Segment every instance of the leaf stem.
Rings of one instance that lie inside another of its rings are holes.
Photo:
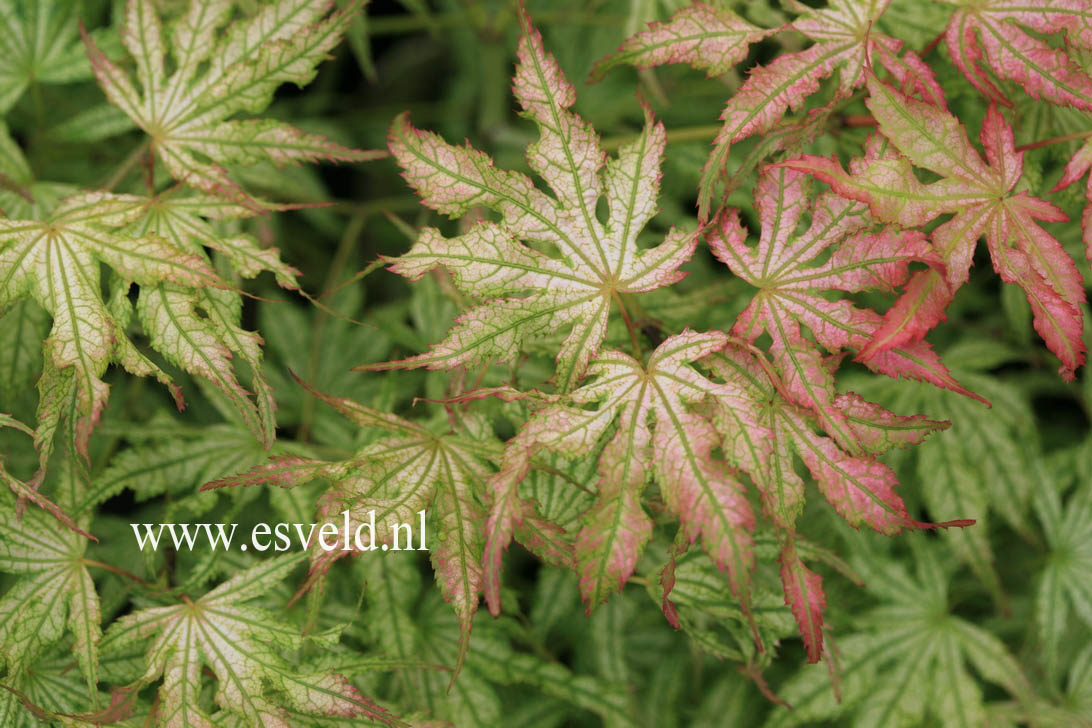
[[[361,280],[380,268],[388,265],[388,262],[382,258],[378,258],[363,269],[337,285],[322,292],[315,298],[319,299],[326,298],[339,291],[345,287],[353,284]]]
[[[865,114],[859,115],[847,115],[841,118],[843,125],[847,127],[873,127],[878,126],[878,122],[871,115]]]
[[[150,140],[146,139],[131,152],[122,162],[110,178],[104,183],[103,190],[109,192],[122,182],[125,178],[139,162],[150,146]]]
[[[943,39],[945,35],[945,31],[941,31],[920,53],[919,56],[923,58],[935,49]]]
[[[367,214],[359,210],[349,220],[329,267],[323,289],[330,290],[341,276],[354,250],[363,230]],[[325,332],[326,321],[329,315],[325,309],[319,308],[315,313],[312,326],[312,333],[307,372],[307,381],[314,381],[318,372],[322,351],[321,346]],[[304,442],[308,440],[315,411],[315,398],[307,397],[304,401],[297,436],[297,441]]]
[[[405,211],[415,211],[421,209],[421,204],[416,197],[406,196],[392,196],[394,197],[378,198],[364,202],[354,200],[336,199],[327,201],[321,200],[313,201],[327,209],[338,210],[351,213],[358,213],[366,215],[396,210]]]
[[[1084,139],[1092,135],[1092,129],[1047,139],[1023,145],[1017,146],[1015,151],[1019,152],[1031,150],[1066,142]]]
[[[618,307],[629,334],[630,340],[633,350],[634,358],[640,362],[643,358],[642,348],[640,344],[639,332],[634,324],[622,299],[617,290],[612,289],[611,295]]]
[[[135,582],[146,588],[156,590],[163,590],[160,586],[141,578],[130,572],[115,566],[99,561],[92,559],[83,558],[81,561],[85,566],[99,568],[123,577]]]
[[[774,388],[783,399],[790,402],[794,401],[791,395],[778,374],[771,365],[766,353],[753,344],[734,336],[729,336],[729,342],[746,349],[754,356],[757,362],[766,374]]]

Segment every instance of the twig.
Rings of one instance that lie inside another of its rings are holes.
[[[114,173],[103,186],[103,191],[110,192],[125,179],[125,178],[140,161],[150,146],[150,140],[146,140],[136,147],[122,162]]]
[[[1084,131],[1047,139],[1023,145],[1017,146],[1015,151],[1019,152],[1031,150],[1066,142],[1084,139],[1092,135],[1092,129]]]
[[[643,358],[642,349],[640,344],[639,333],[632,320],[623,301],[617,291],[612,289],[611,295],[618,307],[628,332],[633,350],[634,358],[639,361]]]

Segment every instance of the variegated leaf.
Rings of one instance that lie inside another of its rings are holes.
[[[884,320],[879,313],[857,306],[847,299],[832,300],[831,294],[871,290],[893,291],[908,279],[910,263],[924,263],[933,268],[943,268],[943,264],[922,233],[900,231],[890,228],[877,229],[867,205],[827,193],[811,202],[807,175],[791,169],[767,167],[761,174],[755,193],[755,205],[762,228],[758,246],[746,245],[746,233],[735,210],[723,212],[708,240],[716,256],[758,292],[737,320],[732,332],[750,343],[768,334],[773,364],[793,402],[812,411],[839,445],[851,452],[865,452],[843,408],[835,405],[838,395],[826,356],[836,355],[848,348],[864,350]],[[889,376],[914,378],[969,395],[953,378],[927,343],[919,341],[867,361],[871,369]],[[811,220],[806,232],[796,232],[805,213]],[[817,346],[804,333],[809,331]]]
[[[150,287],[168,284],[186,292],[226,286],[202,254],[182,249],[167,239],[151,233],[133,237],[121,232],[142,214],[129,196],[88,193],[66,199],[47,220],[0,219],[0,307],[29,296],[52,316],[52,327],[44,345],[44,372],[39,382],[38,426],[36,436],[43,467],[52,451],[54,433],[61,419],[70,421],[78,453],[87,456],[88,438],[107,401],[108,385],[101,379],[111,361],[140,376],[153,376],[171,388],[180,407],[181,395],[165,373],[138,350],[125,333],[132,307],[125,295],[131,282]],[[109,266],[114,272],[109,300],[103,298],[100,262]],[[148,333],[154,338],[159,331],[152,327]]]
[[[1014,189],[1022,175],[1023,153],[1015,151],[1012,130],[995,105],[989,107],[981,132],[985,160],[970,143],[965,128],[946,110],[910,97],[870,76],[868,105],[894,150],[873,141],[863,158],[852,163],[848,174],[836,160],[808,156],[784,165],[810,173],[827,182],[842,196],[867,203],[879,221],[917,227],[947,212],[955,215],[932,231],[931,239],[947,270],[932,269],[914,274],[904,295],[890,311],[858,358],[866,362],[888,355],[892,350],[921,340],[945,315],[944,308],[967,278],[978,238],[985,237],[995,269],[1004,281],[1021,286],[1033,311],[1035,328],[1062,363],[1059,372],[1068,380],[1084,362],[1086,348],[1082,340],[1083,317],[1079,306],[1086,301],[1080,274],[1060,243],[1039,225],[1037,221],[1062,222],[1068,218],[1057,206]],[[937,182],[921,183],[913,174],[914,165],[941,176]]]
[[[500,557],[525,515],[515,487],[528,471],[531,457],[541,449],[573,459],[587,455],[601,438],[610,436],[600,458],[597,501],[585,516],[576,544],[581,593],[591,610],[629,579],[653,527],[640,496],[650,476],[655,479],[670,511],[678,517],[691,543],[701,537],[704,547],[722,570],[727,570],[737,597],[746,605],[753,557],[750,547],[754,518],[739,482],[725,464],[712,457],[720,441],[710,421],[690,410],[691,406],[723,389],[688,364],[724,346],[727,340],[723,334],[686,332],[663,341],[645,365],[619,352],[607,351],[592,361],[588,373],[596,378],[570,394],[569,403],[552,405],[534,414],[508,446],[500,472],[492,478],[493,503],[486,532],[486,597],[492,612],[498,614]]]
[[[363,448],[345,461],[329,462],[294,456],[280,456],[246,472],[205,484],[204,489],[234,486],[273,485],[288,488],[322,478],[333,484],[319,499],[316,515],[322,520],[342,524],[346,510],[349,533],[354,535],[347,544],[340,534],[332,549],[321,549],[315,539],[309,544],[312,557],[309,584],[323,578],[335,559],[387,548],[414,549],[427,537],[421,530],[419,513],[425,511],[428,548],[441,592],[454,608],[463,634],[455,675],[465,659],[472,623],[482,590],[482,524],[486,515],[482,504],[490,459],[500,456],[501,444],[463,434],[438,434],[421,425],[349,400],[323,394],[308,387],[308,390],[361,427],[378,428],[388,436]],[[414,543],[409,543],[404,526],[409,524]]]
[[[523,27],[513,88],[523,114],[537,125],[540,138],[527,149],[528,164],[554,192],[552,197],[538,189],[527,175],[496,169],[488,156],[472,148],[450,146],[434,133],[414,129],[404,114],[396,120],[389,133],[390,148],[405,177],[429,207],[453,217],[465,216],[477,205],[499,213],[502,222],[478,222],[460,237],[446,238],[433,228],[425,228],[409,252],[391,261],[393,270],[416,281],[436,266],[449,270],[459,291],[487,302],[464,313],[445,339],[428,352],[412,358],[363,368],[415,367],[446,368],[516,358],[523,342],[569,330],[557,356],[556,383],[563,392],[573,388],[604,339],[610,311],[620,294],[643,292],[670,285],[684,276],[676,269],[693,254],[697,233],[671,229],[659,246],[644,250],[637,245],[637,236],[657,211],[660,169],[666,133],[647,111],[644,131],[609,162],[591,125],[571,111],[576,93],[525,14],[520,15]],[[610,213],[605,223],[597,215],[597,205],[605,199]]]
[[[7,679],[12,679],[27,670],[67,633],[74,636],[73,652],[90,695],[96,695],[99,665],[98,644],[101,634],[101,612],[100,601],[84,557],[88,539],[73,529],[58,530],[52,519],[37,508],[17,516],[15,498],[0,489],[0,570],[20,576],[0,600],[0,661],[7,669]]]
[[[134,686],[141,687],[162,679],[156,708],[157,720],[161,725],[209,728],[226,720],[254,728],[289,728],[291,713],[299,712],[305,716],[364,717],[378,724],[394,725],[397,721],[385,710],[361,695],[344,676],[328,671],[313,672],[294,666],[287,658],[304,642],[300,632],[264,608],[248,604],[277,585],[306,557],[301,553],[271,558],[241,572],[198,599],[184,597],[177,604],[140,610],[116,619],[103,636],[101,650],[105,655],[139,645],[144,646],[144,671]],[[206,668],[217,679],[214,700],[220,711],[210,716],[199,702]]]
[[[752,25],[730,10],[696,1],[674,14],[669,21],[650,24],[649,29],[627,39],[616,53],[597,63],[592,73],[592,79],[598,79],[617,66],[626,64],[641,68],[678,63],[683,63],[707,72],[709,76],[724,74],[745,58],[750,45],[769,35],[769,31]]]
[[[285,82],[305,85],[314,77],[316,67],[338,43],[353,13],[346,11],[331,12],[328,0],[281,0],[265,5],[251,18],[237,20],[234,0],[194,0],[168,32],[152,0],[127,0],[122,39],[135,62],[138,91],[130,75],[108,58],[85,32],[84,40],[96,77],[110,101],[124,111],[150,138],[152,152],[174,178],[205,193],[225,197],[259,211],[263,207],[233,179],[228,167],[270,162],[280,165],[316,161],[366,161],[383,155],[379,152],[355,150],[273,119],[235,119],[236,114],[256,115],[269,105],[274,91]]]

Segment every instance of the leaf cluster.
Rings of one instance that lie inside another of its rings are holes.
[[[240,0],[0,0],[0,623],[0,725],[353,726],[1088,725],[1092,707],[1092,380],[1086,370],[1086,283],[1092,251],[1092,185],[1077,187],[1092,165],[1092,4],[1087,0],[990,0],[926,5],[910,0],[603,2]],[[236,530],[232,547],[164,539],[157,549],[136,546],[137,525],[164,523]],[[304,542],[268,550],[241,547],[257,524],[283,524]],[[401,527],[422,519],[428,552],[398,550]],[[313,535],[322,521],[340,525],[332,550]]]

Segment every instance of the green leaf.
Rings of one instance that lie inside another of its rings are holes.
[[[90,78],[90,66],[78,40],[77,26],[79,5],[68,0],[9,0],[0,5],[0,114],[7,112],[18,100],[28,87],[36,83],[59,84]]]
[[[1052,674],[1057,674],[1059,656],[1071,634],[1070,614],[1092,630],[1092,588],[1088,576],[1092,567],[1092,484],[1081,479],[1063,503],[1054,481],[1047,479],[1037,490],[1035,501],[1049,551],[1038,585],[1035,605],[1036,626],[1045,652],[1044,659]],[[1086,446],[1080,450],[1080,456],[1087,457],[1090,449]]]
[[[936,547],[916,548],[918,571],[913,576],[900,565],[861,557],[853,562],[882,603],[856,620],[860,628],[837,641],[841,697],[839,701],[824,670],[806,669],[779,689],[779,695],[794,707],[792,711],[777,707],[766,722],[767,727],[811,724],[850,717],[854,726],[918,726],[935,720],[939,725],[969,728],[986,724],[986,701],[976,675],[1007,690],[1015,699],[1026,699],[1032,692],[1020,664],[995,635],[951,613],[948,596],[949,570],[941,565]]]

